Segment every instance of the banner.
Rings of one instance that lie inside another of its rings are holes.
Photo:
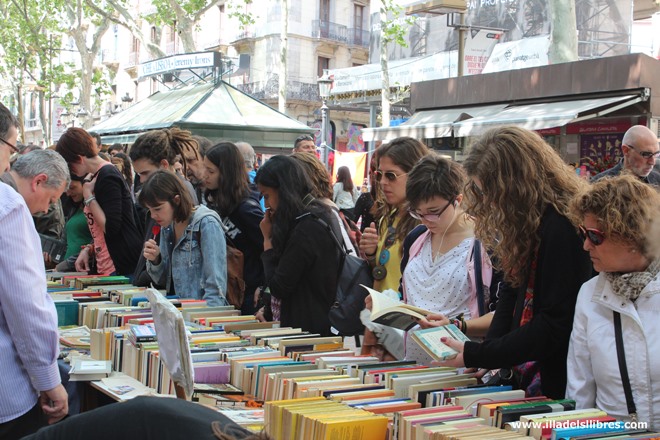
[[[348,167],[355,186],[360,187],[363,183],[365,176],[365,170],[367,157],[368,155],[363,153],[335,151],[333,169],[333,173],[331,177],[332,183],[336,182],[336,177],[339,167],[344,166]]]
[[[494,48],[499,41],[502,35],[502,31],[472,30],[467,32],[463,62],[463,73],[466,77],[468,75],[481,74]]]
[[[52,143],[56,143],[67,128],[63,121],[61,116],[65,109],[60,103],[58,99],[53,99],[52,104],[51,127],[52,138],[51,141]]]
[[[548,35],[543,36],[527,38],[506,43],[501,43],[495,46],[486,65],[483,69],[482,73],[490,73],[532,67],[543,66],[548,65],[548,53],[550,45],[550,40]]]

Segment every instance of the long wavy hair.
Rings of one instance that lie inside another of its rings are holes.
[[[181,155],[181,160],[183,167],[183,174],[187,176],[187,170],[186,151],[189,157],[193,156],[200,160],[200,155],[197,142],[189,131],[180,129],[176,127],[156,130],[149,131],[138,137],[130,148],[129,156],[133,162],[139,159],[147,159],[157,165],[164,159],[172,166],[177,155]]]
[[[354,185],[349,168],[345,166],[340,166],[337,172],[337,182],[341,182],[343,186],[343,190],[348,192],[352,192],[354,188]]]
[[[332,200],[333,196],[333,192],[329,172],[325,166],[317,157],[314,153],[306,152],[296,152],[290,156],[301,164],[312,184],[311,194],[317,198],[326,198]]]
[[[526,280],[529,265],[540,243],[539,227],[544,213],[550,205],[561,215],[568,216],[570,201],[586,183],[577,177],[575,173],[549,145],[535,132],[516,127],[503,127],[488,130],[473,144],[463,165],[470,179],[479,179],[481,190],[472,183],[468,184],[465,191],[467,211],[475,217],[475,234],[493,253],[494,261],[498,261],[505,275],[505,280],[515,287],[522,285]]]
[[[328,208],[324,208],[320,202],[312,202],[313,206],[306,204],[304,200],[312,191],[312,185],[306,173],[299,162],[290,156],[278,155],[266,161],[259,169],[255,177],[255,184],[277,190],[278,196],[278,206],[273,218],[272,231],[272,237],[273,249],[277,254],[281,254],[290,234],[296,223],[296,218],[308,210],[321,211],[325,214]]]
[[[427,146],[418,140],[410,137],[399,137],[386,144],[383,145],[376,150],[377,160],[380,168],[380,160],[385,157],[389,158],[393,163],[399,167],[406,173],[410,172],[419,160],[430,152]],[[404,213],[396,227],[396,238],[401,244],[407,234],[420,223],[407,214],[405,202],[402,206],[392,206],[386,203],[383,198],[379,198],[377,218],[386,218],[394,208],[398,208],[400,213],[404,209]]]
[[[225,217],[231,214],[238,206],[241,202],[249,196],[249,182],[247,173],[245,168],[243,156],[236,146],[236,145],[230,142],[221,142],[207,151],[206,158],[219,169],[218,186],[216,190],[206,190],[205,196],[207,201],[221,216]]]

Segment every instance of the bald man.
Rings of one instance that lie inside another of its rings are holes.
[[[628,171],[637,176],[642,180],[653,185],[660,185],[660,173],[654,169],[657,159],[660,155],[660,149],[657,136],[648,128],[642,125],[635,125],[628,130],[624,135],[621,148],[623,156],[622,160],[614,167],[595,176],[591,181],[596,181],[606,177],[611,177],[619,175],[624,170]]]

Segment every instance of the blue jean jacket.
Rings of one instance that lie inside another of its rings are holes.
[[[223,227],[217,213],[203,205],[197,206],[183,235],[175,245],[172,225],[161,230],[160,245],[161,262],[157,265],[147,261],[147,271],[153,280],[165,286],[169,292],[173,282],[175,293],[182,298],[206,299],[208,306],[228,305],[226,298],[227,273],[226,256],[226,245]]]

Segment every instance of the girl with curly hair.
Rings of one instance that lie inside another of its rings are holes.
[[[566,386],[566,359],[577,294],[581,285],[591,276],[592,270],[588,255],[582,250],[582,242],[568,217],[570,201],[586,183],[580,180],[555,151],[536,133],[517,127],[504,127],[488,130],[472,147],[463,165],[471,182],[466,187],[467,209],[475,218],[475,234],[492,253],[493,259],[503,272],[507,286],[501,289],[496,311],[485,341],[460,343],[447,339],[447,344],[459,351],[459,356],[443,365],[490,368],[501,368],[500,375],[527,391],[528,395],[543,395],[553,398],[563,398]]]

